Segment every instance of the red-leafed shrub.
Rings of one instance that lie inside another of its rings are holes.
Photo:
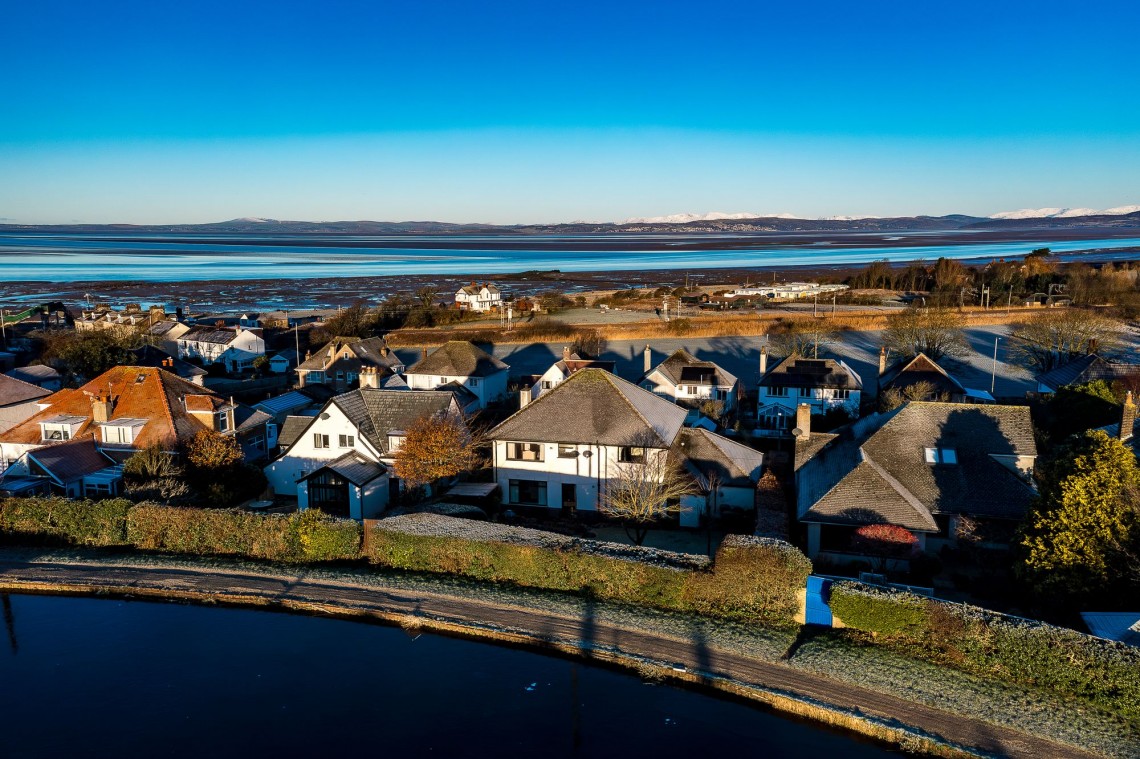
[[[918,552],[918,538],[904,527],[887,524],[874,524],[862,526],[856,529],[851,542],[852,549],[857,552],[875,556],[895,558],[909,558]]]

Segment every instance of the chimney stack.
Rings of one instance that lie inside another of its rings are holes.
[[[1098,342],[1097,338],[1090,338],[1088,345],[1088,354],[1096,354],[1098,349]]]
[[[563,356],[563,360],[566,361],[570,360],[571,356],[571,352],[569,346],[564,346],[562,352]]]
[[[519,393],[519,403],[520,409],[529,404],[531,400],[532,390],[530,387],[521,387]]]
[[[880,377],[885,374],[887,363],[887,352],[884,345],[880,350],[879,356],[878,373]]]
[[[421,352],[421,360],[426,359],[428,356],[428,350],[426,346],[423,346]]]
[[[92,401],[92,419],[94,423],[104,423],[110,421],[113,410],[113,402],[109,394],[105,396],[101,394]]]
[[[1123,441],[1129,441],[1133,436],[1133,431],[1135,427],[1137,412],[1137,407],[1134,401],[1132,390],[1128,390],[1123,406],[1121,425],[1119,437]]]
[[[651,371],[652,367],[651,362],[651,351],[650,346],[647,342],[644,349],[644,373],[647,374]]]
[[[359,384],[360,388],[379,388],[379,373],[378,369],[374,367],[365,366],[361,368],[359,375]]]
[[[759,369],[759,373],[761,378],[765,376],[767,372],[768,354],[767,344],[760,348]]]
[[[809,404],[805,403],[797,404],[796,415],[796,427],[793,431],[793,435],[799,439],[805,441],[810,439],[811,425],[811,408]]]

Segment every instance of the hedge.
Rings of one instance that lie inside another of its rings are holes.
[[[71,500],[61,497],[11,499],[0,502],[0,533],[33,536],[43,543],[100,546],[128,546],[126,526],[128,512],[134,504],[125,499],[95,501],[85,500]]]
[[[1039,622],[1003,615],[984,609],[849,583],[832,585],[830,605],[835,615],[851,628],[876,635],[878,642],[940,664],[949,664],[974,674],[1042,688],[1077,698],[1122,715],[1140,730],[1140,649]]]

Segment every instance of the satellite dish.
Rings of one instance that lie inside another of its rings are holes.
[[[319,418],[323,420],[326,420],[330,418],[330,414],[326,412],[322,413],[321,413]]]
[[[793,429],[791,434],[795,437],[800,437],[804,435],[804,431],[801,428],[797,427]]]

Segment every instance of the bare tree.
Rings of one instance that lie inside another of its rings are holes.
[[[433,306],[436,298],[440,291],[439,288],[431,285],[423,285],[415,291],[415,295],[425,309]]]
[[[835,331],[825,319],[802,319],[784,323],[779,331],[770,333],[770,341],[776,351],[786,356],[796,356],[818,358],[820,346],[825,346],[835,339]]]
[[[621,521],[629,538],[638,546],[642,545],[649,529],[654,523],[669,515],[680,511],[679,498],[695,491],[693,481],[683,470],[679,462],[672,458],[666,450],[635,446],[629,447],[635,460],[617,463],[617,474],[609,476],[600,504],[600,510],[606,516]]]
[[[921,352],[936,362],[946,356],[965,355],[969,350],[963,333],[964,321],[960,314],[948,308],[925,308],[912,306],[888,318],[884,341],[885,347],[903,356],[914,356]]]
[[[1091,311],[1073,308],[1061,308],[1047,311],[1039,314],[1029,321],[1014,325],[1012,335],[1014,339],[1012,348],[1013,354],[1040,372],[1045,372],[1062,365],[1079,356],[1095,350],[1114,350],[1119,344],[1120,323]]]

